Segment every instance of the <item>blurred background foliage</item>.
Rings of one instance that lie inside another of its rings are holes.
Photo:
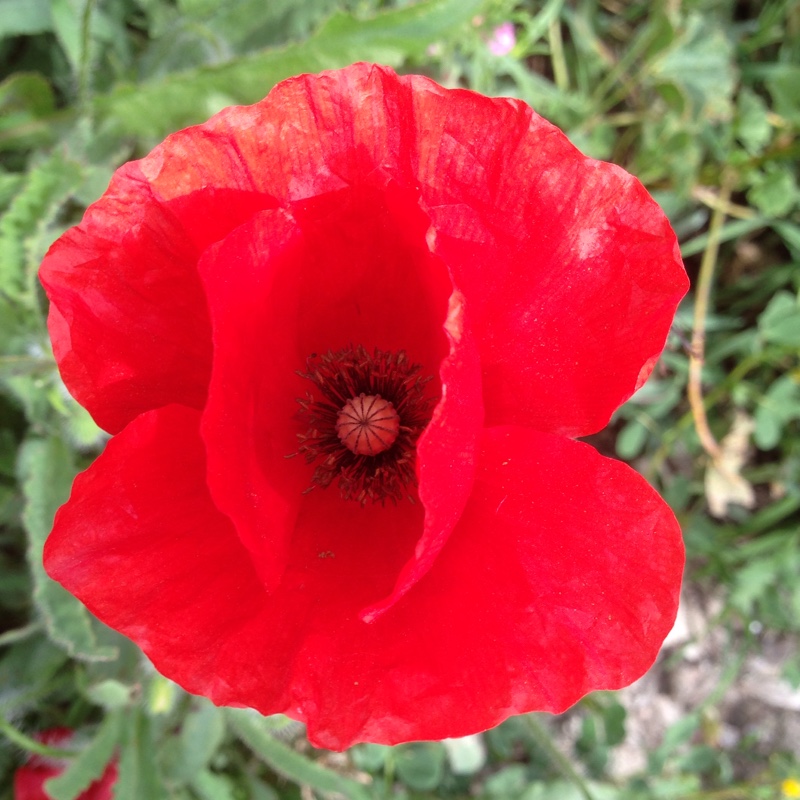
[[[115,797],[126,800],[254,798],[479,798],[505,800],[800,797],[800,656],[800,480],[800,194],[798,176],[800,109],[800,3],[789,0],[210,0],[0,0],[0,738],[0,800],[12,798],[12,774],[40,745],[35,733],[59,725],[76,730],[63,776],[48,785],[55,800],[76,799],[112,758],[120,759]],[[98,453],[106,438],[67,394],[54,368],[36,270],[48,246],[102,193],[115,167],[146,152],[171,130],[201,121],[228,104],[254,102],[287,75],[343,66],[355,60],[375,61],[492,95],[518,96],[558,125],[588,154],[621,164],[640,178],[666,209],[678,234],[694,288],[679,312],[667,349],[653,377],[592,443],[634,465],[666,496],[683,525],[689,555],[685,595],[694,616],[665,648],[649,690],[592,695],[561,718],[530,714],[468,739],[388,747],[361,745],[342,755],[313,750],[296,722],[213,706],[186,694],[153,671],[136,647],[99,624],[41,570],[41,550],[56,508],[67,498],[73,476]],[[765,662],[778,695],[741,718],[746,671]],[[656,710],[667,698],[681,714],[654,724],[657,743],[642,745],[642,709]],[[698,697],[680,683],[688,664],[707,690]],[[618,754],[633,746],[641,751],[626,770]]]

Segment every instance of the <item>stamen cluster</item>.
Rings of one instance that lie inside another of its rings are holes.
[[[356,501],[364,505],[368,502],[383,502],[388,498],[395,502],[405,497],[413,501],[409,488],[416,485],[415,462],[416,442],[430,420],[433,398],[426,396],[425,388],[431,377],[421,377],[421,367],[409,361],[404,351],[392,352],[375,349],[371,354],[361,345],[318,356],[314,354],[308,358],[306,371],[297,373],[314,384],[316,391],[298,400],[308,421],[308,431],[298,435],[300,452],[309,464],[319,460],[307,492],[317,486],[325,488],[336,479],[343,499]],[[364,407],[364,397],[374,406],[376,397],[385,412],[399,418],[391,421],[393,440],[385,449],[354,446],[343,425],[343,415]]]

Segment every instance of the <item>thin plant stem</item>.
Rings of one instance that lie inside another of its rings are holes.
[[[701,444],[706,453],[717,461],[721,454],[720,446],[710,430],[702,392],[702,370],[705,353],[705,337],[706,319],[709,311],[711,290],[720,244],[720,233],[725,220],[733,185],[734,173],[726,172],[723,176],[718,202],[713,211],[709,228],[708,244],[703,254],[695,298],[693,325],[689,363],[687,394],[696,430]]]
[[[757,213],[751,208],[733,203],[729,203],[722,205],[719,195],[715,192],[706,187],[698,186],[692,190],[692,197],[713,210],[721,209],[727,216],[739,219],[752,220],[758,217]]]
[[[766,358],[762,353],[742,359],[723,382],[708,393],[704,398],[703,402],[707,408],[712,406],[745,378],[747,374],[761,365],[772,363],[772,359]],[[650,481],[654,483],[661,470],[662,466],[675,442],[686,428],[692,424],[693,420],[692,410],[689,410],[673,425],[661,434],[661,444],[654,453],[647,468],[646,473]]]
[[[61,759],[74,757],[77,754],[73,751],[57,748],[50,747],[27,736],[19,731],[8,723],[4,717],[0,716],[0,732],[8,739],[21,748],[29,752],[46,757]]]
[[[526,714],[524,719],[537,744],[544,750],[548,757],[559,772],[577,788],[585,800],[595,800],[586,783],[569,761],[553,743],[548,732],[539,721],[534,714]]]
[[[91,89],[90,82],[91,60],[91,20],[96,0],[86,0],[81,21],[81,49],[78,79],[78,106],[86,113],[90,113],[90,101]]]
[[[569,92],[569,76],[561,34],[560,19],[556,18],[551,21],[549,28],[548,35],[551,54],[551,59],[556,86],[563,92]]]
[[[628,96],[631,91],[631,82],[627,73],[638,58],[644,54],[654,39],[656,34],[655,26],[650,26],[644,30],[640,36],[629,43],[625,52],[619,60],[594,89],[592,93],[592,99],[595,105],[603,112],[610,110],[622,99]],[[618,82],[623,84],[621,94],[612,93],[612,89]]]

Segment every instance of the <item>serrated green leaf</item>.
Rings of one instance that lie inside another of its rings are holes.
[[[74,800],[94,781],[101,777],[112,758],[119,742],[122,729],[120,713],[110,713],[104,720],[92,742],[78,754],[61,775],[48,781],[45,786],[48,793],[54,800]]]
[[[752,614],[754,604],[761,595],[776,582],[780,571],[780,559],[771,555],[766,557],[752,560],[740,567],[737,572],[730,598],[731,605],[746,615]]]
[[[230,726],[235,733],[253,752],[267,763],[274,771],[297,784],[304,785],[323,792],[337,792],[351,800],[369,800],[369,794],[363,786],[316,763],[274,738],[268,720],[255,712],[247,709],[226,709],[225,713]]]
[[[34,600],[51,640],[62,647],[74,658],[87,661],[112,661],[117,655],[116,648],[98,644],[88,612],[81,603],[46,575],[42,562],[42,554],[45,540],[50,531],[56,510],[67,499],[76,470],[69,450],[61,440],[55,437],[45,439],[32,438],[23,443],[18,464],[18,473],[25,501],[23,523],[28,535],[28,561],[34,582]]]
[[[759,174],[752,187],[747,194],[748,201],[764,215],[770,217],[781,217],[789,213],[796,204],[800,198],[800,194],[794,177],[788,165],[782,165],[768,164],[763,172]]]
[[[203,20],[205,29],[226,42],[238,52],[259,48],[307,36],[313,27],[336,8],[337,0],[306,0],[302,3],[292,0],[272,0],[268,3],[258,0],[239,0],[235,3],[222,4],[205,0],[181,0],[181,6],[188,16]]]
[[[800,65],[786,63],[784,64],[770,64],[763,67],[760,74],[765,80],[766,86],[772,98],[775,112],[796,123],[800,123]]]
[[[766,341],[777,344],[796,347],[800,345],[800,304],[797,298],[785,290],[776,293],[758,319],[758,327],[761,334]]]
[[[759,154],[772,138],[772,129],[767,116],[768,109],[766,104],[760,96],[745,87],[739,93],[737,100],[737,115],[735,130],[737,136],[750,154]]]
[[[88,0],[50,0],[50,10],[54,31],[75,73],[79,70],[83,54],[83,33],[82,29],[83,17]]]
[[[96,44],[100,41],[112,42],[115,38],[120,39],[125,30],[114,26],[104,12],[103,5],[92,0],[50,0],[53,31],[67,58],[77,81],[81,82],[81,73],[86,70],[93,59]]]
[[[51,681],[67,660],[67,656],[63,649],[56,647],[46,636],[42,635],[22,639],[6,650],[0,658],[0,684],[3,688],[2,703],[3,713],[10,715],[15,712],[28,710],[29,705],[35,703],[50,692]]]
[[[382,12],[369,19],[360,20],[344,12],[336,12],[306,41],[278,49],[266,50],[219,65],[167,76],[160,80],[136,86],[120,85],[110,93],[96,98],[96,108],[99,115],[123,133],[159,138],[176,129],[202,121],[212,112],[207,105],[209,96],[222,96],[236,103],[252,103],[264,97],[271,87],[282,79],[298,74],[345,66],[355,61],[364,60],[399,66],[408,56],[422,55],[429,44],[443,37],[451,36],[481,8],[484,0],[425,0],[401,9]]]
[[[6,208],[14,196],[19,190],[24,180],[24,176],[19,174],[0,172],[0,212]]]
[[[56,152],[41,162],[31,167],[23,185],[0,220],[0,291],[13,298],[20,299],[26,294],[30,296],[33,292],[28,280],[29,271],[35,270],[44,252],[32,245],[52,219],[65,201],[81,182],[82,172],[80,165],[65,158]]]
[[[115,785],[114,800],[162,800],[165,796],[164,788],[159,776],[150,720],[140,709],[131,712],[125,722],[118,778]]]
[[[791,421],[795,419],[800,419],[800,383],[798,377],[790,373],[780,377],[773,382],[759,402],[754,417],[755,424],[754,435],[754,441],[761,450],[768,450],[779,445],[784,427]]]
[[[682,35],[675,40],[674,46],[652,64],[652,76],[657,82],[671,84],[678,88],[695,114],[702,118],[727,119],[731,113],[731,100],[738,76],[733,61],[733,46],[719,27],[715,26],[703,15],[692,14]]]

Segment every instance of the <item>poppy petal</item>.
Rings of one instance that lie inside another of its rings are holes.
[[[44,562],[47,572],[82,600],[93,613],[136,641],[167,675],[176,674],[187,689],[203,693],[213,680],[219,646],[259,610],[264,590],[229,520],[216,509],[208,494],[205,481],[205,456],[198,432],[200,413],[182,406],[171,406],[139,416],[110,442],[92,466],[76,478],[70,499],[57,513],[52,532],[45,545]]]
[[[262,211],[204,254],[199,266],[211,308],[215,356],[202,429],[209,453],[209,485],[219,507],[232,518],[268,586],[274,588],[281,577],[303,489],[310,487],[314,469],[299,458],[286,461],[298,448],[297,435],[305,430],[297,402],[313,387],[300,376],[310,355],[357,345],[373,350],[406,351],[411,362],[422,364],[424,375],[435,377],[446,351],[445,326],[451,285],[445,266],[429,252],[426,240],[428,221],[417,205],[415,194],[389,185],[378,191],[366,187],[341,190],[292,207],[293,217],[283,211]],[[436,486],[455,477],[445,471],[461,464],[456,493],[421,488],[424,503],[430,497],[429,534],[419,545],[424,558],[406,588],[427,568],[460,514],[469,494],[472,459],[466,457],[474,448],[481,421],[479,367],[474,352],[467,372],[465,346],[458,346],[443,366],[450,389],[437,406],[437,419],[420,450],[420,481]],[[342,504],[335,486],[327,490],[333,516]]]
[[[511,714],[533,709],[561,711],[593,688],[613,688],[634,680],[650,665],[674,617],[683,552],[674,516],[643,480],[622,463],[601,457],[590,446],[518,428],[486,430],[473,495],[455,532],[426,576],[385,614],[369,625],[359,619],[358,610],[373,597],[386,595],[415,541],[422,510],[409,504],[392,509],[348,504],[332,526],[324,494],[311,494],[299,517],[288,565],[278,590],[267,594],[229,521],[214,508],[205,488],[204,452],[197,431],[199,415],[190,409],[171,407],[139,417],[111,443],[97,462],[77,479],[71,500],[59,512],[44,555],[48,572],[110,624],[136,640],[165,674],[218,703],[254,706],[266,714],[281,711],[308,722],[310,738],[318,745],[340,749],[360,740],[387,742],[461,735],[489,727]]]
[[[266,192],[289,201],[384,176],[419,188],[421,204],[436,231],[435,250],[451,268],[454,282],[470,304],[485,377],[488,424],[516,424],[571,436],[590,435],[605,426],[614,410],[645,381],[664,345],[676,304],[689,287],[676,242],[667,219],[638,181],[614,165],[585,158],[557,128],[516,100],[487,98],[465,90],[447,90],[421,76],[398,77],[389,68],[357,63],[348,69],[298,77],[279,84],[264,101],[248,110],[234,110],[215,125],[235,137],[238,149]],[[260,136],[248,135],[258,120]],[[235,114],[245,115],[236,127]]]
[[[300,229],[284,210],[263,212],[205,253],[198,268],[206,283],[213,323],[214,359],[207,403],[203,414],[202,433],[208,452],[208,485],[218,507],[233,519],[243,542],[252,554],[263,581],[273,589],[280,580],[307,477],[289,457],[298,447],[293,423],[304,388],[296,372],[304,365],[296,344],[294,317],[301,301],[296,293],[276,292],[276,284],[292,280],[294,261],[304,253]]]
[[[266,100],[297,115],[296,150],[305,155],[293,183],[286,179],[269,185],[277,197],[312,191],[318,176],[337,176],[346,184],[380,170],[419,186],[421,206],[429,215],[436,232],[434,251],[450,266],[454,282],[469,303],[483,367],[487,424],[516,424],[571,436],[589,435],[604,427],[614,410],[646,380],[665,343],[675,306],[689,285],[669,222],[638,181],[616,166],[584,157],[562,132],[517,100],[486,98],[470,91],[444,89],[423,76],[398,77],[389,69],[359,63],[347,70],[300,77],[280,84]],[[259,152],[282,149],[277,137],[271,146],[259,141]]]
[[[140,413],[174,402],[203,408],[212,353],[206,306],[196,269],[197,258],[202,249],[258,210],[275,204],[271,198],[252,192],[207,188],[169,202],[162,202],[155,187],[144,176],[148,164],[166,159],[169,145],[165,142],[144,160],[127,164],[116,173],[106,194],[88,209],[82,222],[53,244],[40,269],[40,279],[51,302],[48,324],[56,360],[67,387],[101,427],[114,434]]]
[[[435,409],[433,418],[417,445],[417,464],[420,499],[425,509],[425,522],[422,535],[415,548],[414,555],[403,567],[389,596],[363,610],[360,616],[370,623],[390,608],[428,572],[458,522],[473,486],[479,438],[483,423],[483,399],[478,354],[466,317],[463,299],[457,291],[450,297],[450,308],[445,328],[449,336],[451,352],[439,368],[443,398]]]
[[[613,411],[643,383],[663,348],[676,304],[689,287],[674,235],[665,216],[638,181],[618,167],[584,157],[559,130],[519,101],[485,98],[466,91],[448,91],[421,77],[408,78],[414,89],[416,119],[425,121],[424,149],[419,149],[418,174],[422,197],[437,233],[435,251],[449,264],[456,284],[470,302],[484,373],[487,425],[515,424],[574,437],[594,433],[607,423]]]
[[[457,527],[426,578],[367,630],[339,630],[341,652],[325,676],[337,701],[337,715],[346,706],[351,723],[362,714],[358,739],[388,742],[464,735],[496,724],[512,714],[533,710],[563,711],[590,690],[624,687],[650,667],[675,618],[684,556],[680,530],[672,512],[651,487],[627,465],[601,456],[588,445],[522,428],[503,427],[486,430],[472,496]],[[309,735],[319,744],[336,748],[344,725],[318,707],[309,723]],[[392,709],[393,715],[369,716],[372,709]],[[349,651],[362,654],[357,665],[345,655]],[[375,651],[379,656],[371,665],[363,654]]]

